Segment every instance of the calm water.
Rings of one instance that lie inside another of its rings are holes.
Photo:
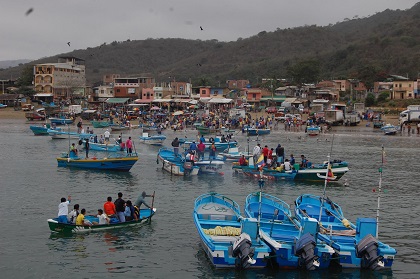
[[[0,184],[0,273],[2,278],[118,278],[139,276],[143,278],[343,278],[418,278],[420,246],[420,225],[418,197],[420,176],[418,170],[420,136],[384,136],[368,127],[359,129],[340,127],[333,139],[332,135],[324,135],[318,139],[308,138],[302,133],[285,133],[279,130],[261,139],[263,145],[274,147],[280,142],[285,148],[287,154],[293,153],[297,157],[304,153],[310,161],[317,163],[326,160],[326,154],[332,151],[331,159],[347,160],[350,164],[350,171],[338,183],[330,184],[327,190],[328,197],[340,204],[348,219],[355,221],[357,217],[376,217],[377,194],[373,192],[379,181],[378,169],[381,159],[381,144],[385,146],[387,162],[384,169],[382,186],[385,191],[381,200],[380,239],[396,248],[398,252],[392,271],[381,274],[357,270],[308,272],[267,270],[238,272],[231,270],[213,270],[202,249],[192,218],[193,203],[196,197],[211,190],[227,195],[243,206],[245,198],[249,193],[258,190],[258,181],[234,175],[229,164],[224,166],[224,176],[190,177],[172,177],[156,164],[157,148],[139,144],[140,129],[132,132],[140,159],[129,173],[109,173],[58,168],[55,157],[68,148],[68,140],[53,140],[49,137],[33,136],[28,125],[19,120],[2,120],[0,122],[1,177]],[[143,190],[149,193],[156,191],[155,207],[158,211],[151,224],[128,229],[60,237],[50,234],[46,219],[56,216],[60,198],[72,195],[72,204],[78,203],[92,215],[102,206],[107,196],[116,197],[118,192],[123,192],[125,199],[135,199]],[[322,195],[323,184],[268,181],[264,189],[265,192],[275,195],[292,204],[296,197],[304,193]],[[240,134],[236,136],[243,149],[247,147],[246,137]],[[195,131],[177,132],[177,136],[195,136]],[[167,145],[174,137],[174,132],[167,131]],[[254,146],[256,142],[250,141],[250,148]],[[342,185],[346,178],[349,186]]]

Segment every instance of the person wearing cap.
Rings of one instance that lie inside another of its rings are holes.
[[[143,191],[138,197],[135,202],[134,205],[135,206],[137,206],[140,210],[140,207],[143,203],[146,207],[150,208],[152,207],[148,205],[145,201],[145,197],[153,197],[153,195],[147,195],[145,191]]]

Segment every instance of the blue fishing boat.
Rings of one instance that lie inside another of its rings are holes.
[[[217,150],[224,150],[228,148],[238,147],[236,146],[238,145],[237,141],[230,141],[222,142],[220,137],[215,137],[217,138],[208,139],[204,142],[205,146],[205,152],[209,152],[210,150],[211,142],[214,141],[216,149]],[[181,144],[186,146],[186,148],[193,142],[195,142],[197,145],[199,142],[199,140],[194,140],[189,139],[180,141],[180,145]]]
[[[396,254],[396,250],[388,245],[379,241],[376,237],[377,229],[377,224],[375,218],[358,218],[355,225],[346,219],[343,214],[341,207],[328,198],[307,194],[305,194],[298,197],[295,202],[295,215],[300,220],[306,217],[314,218],[319,221],[321,232],[318,236],[320,240],[330,245],[335,251],[333,257],[338,265],[344,268],[366,268],[375,270],[391,268]]]
[[[308,136],[318,136],[320,134],[321,130],[320,126],[316,126],[312,125],[313,126],[307,126],[305,130],[305,132],[306,132]]]
[[[391,124],[388,123],[388,124],[383,125],[380,129],[383,131],[385,135],[395,135],[399,130],[399,126],[395,126]]]
[[[104,128],[109,127],[111,123],[108,121],[98,121],[92,120],[91,123],[94,128]]]
[[[142,136],[139,137],[141,143],[143,143],[156,146],[161,146],[166,139],[167,138],[166,136],[161,134],[159,135],[150,135],[147,133],[143,133]]]
[[[280,199],[271,195],[260,192],[252,193],[247,196],[244,210],[246,217],[253,217],[259,220],[260,235],[262,240],[268,244],[272,251],[272,258],[278,267],[289,269],[298,268],[308,270],[313,270],[327,268],[329,267],[331,257],[334,251],[331,247],[322,242],[317,239],[319,229],[317,220],[309,218],[305,218],[300,222],[292,217],[291,211],[289,205]]]
[[[51,137],[53,139],[67,139],[71,138],[84,139],[89,139],[96,136],[95,134],[87,133],[79,133],[75,132],[65,131],[61,129],[60,130],[54,129],[47,129],[48,133]]]
[[[35,135],[49,135],[48,130],[53,128],[50,128],[50,124],[40,126],[30,125],[30,129],[34,134]],[[62,131],[60,127],[57,127],[52,130]]]
[[[233,165],[232,168],[234,172],[239,174],[243,174],[250,177],[258,178],[262,178],[270,180],[294,180],[298,172],[294,171],[278,171],[274,169],[263,168],[254,166],[245,166]]]
[[[123,151],[125,150],[125,146],[126,145],[122,144],[121,145],[117,143],[113,144],[109,143],[110,144],[103,144],[99,143],[89,142],[89,149],[93,151],[115,152]],[[85,141],[83,144],[84,148],[85,146]]]
[[[248,126],[244,126],[243,128],[243,132],[246,132],[248,136],[255,136],[266,135],[271,133],[271,129],[267,128],[252,128]]]
[[[162,147],[164,148],[160,148],[157,157],[157,163],[161,163],[164,170],[167,171],[173,175],[179,175],[177,176],[188,175],[198,175],[200,167],[195,166],[193,161],[187,161],[184,157],[179,154],[175,154],[173,150],[168,148]]]
[[[199,170],[199,174],[219,174],[223,175],[222,169],[224,164],[223,160],[213,159],[205,159],[203,158],[197,161],[194,161],[194,166],[198,166],[200,168]]]
[[[238,161],[242,156],[243,155],[247,159],[250,157],[252,157],[252,155],[246,152],[241,152],[238,147],[232,147],[234,148],[229,148],[218,154],[218,157],[224,159],[222,160],[234,161]]]
[[[328,165],[327,161],[324,162],[319,164],[313,164],[309,162],[306,167],[300,167],[298,163],[293,166],[295,171],[297,171],[296,175],[294,179],[297,180],[314,181],[321,182],[325,180],[321,177],[318,176],[326,173]],[[336,159],[330,161],[330,167],[332,170],[335,180],[339,180],[343,175],[349,171],[348,162]]]
[[[234,201],[222,195],[215,193],[208,193],[200,196],[195,200],[193,216],[194,222],[204,249],[212,264],[217,268],[235,268],[239,269],[256,268],[262,268],[267,265],[270,249],[258,236],[258,226],[256,218],[243,218],[240,214],[240,209],[238,204]]]
[[[74,119],[71,118],[67,118],[63,116],[64,117],[50,117],[49,119],[51,124],[60,125],[65,125],[72,124],[74,120]]]
[[[64,153],[59,157],[57,159],[58,167],[64,167],[85,169],[108,170],[113,171],[117,171],[128,172],[132,167],[138,160],[138,154],[133,152],[131,156],[125,156],[121,155],[119,156],[98,158],[94,157],[90,158],[85,158],[77,156],[72,155],[72,152],[70,152],[70,157],[68,153]]]

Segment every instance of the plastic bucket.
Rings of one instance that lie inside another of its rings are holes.
[[[295,170],[299,170],[300,169],[300,165],[298,164],[294,164],[293,166]]]

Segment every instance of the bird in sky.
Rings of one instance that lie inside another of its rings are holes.
[[[33,8],[31,8],[27,10],[25,14],[27,16],[31,13],[33,12]]]
[[[202,26],[200,26],[200,30],[203,30]]]
[[[67,42],[68,46],[70,46],[70,42]]]

